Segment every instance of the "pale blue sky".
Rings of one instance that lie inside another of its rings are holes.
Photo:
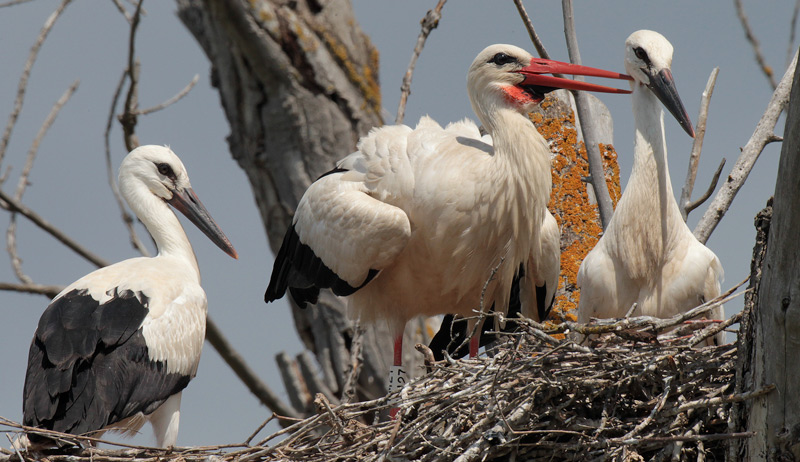
[[[190,224],[186,226],[199,260],[212,315],[261,378],[285,397],[273,358],[282,349],[294,355],[302,351],[286,304],[264,305],[262,297],[273,261],[245,175],[231,158],[225,140],[230,130],[209,80],[209,66],[201,50],[174,14],[174,2],[150,1],[144,4],[149,13],[140,26],[137,50],[142,64],[140,105],[147,108],[169,98],[199,73],[200,82],[187,98],[167,110],[141,119],[137,130],[141,144],[169,144],[186,164],[194,189],[241,254],[238,262],[225,255]],[[44,140],[23,202],[105,259],[116,261],[135,256],[107,185],[102,137],[113,91],[126,62],[128,27],[111,2],[75,1],[56,24],[33,69],[24,106],[2,168],[13,168],[3,190],[12,193],[32,139],[54,102],[76,78],[81,85]],[[720,66],[696,189],[703,191],[721,157],[728,158],[727,174],[765,109],[772,91],[758,69],[731,2],[648,2],[616,0],[603,2],[575,1],[575,12],[583,62],[587,65],[623,71],[623,41],[633,30],[647,28],[662,32],[674,45],[673,75],[692,121],[696,122],[700,97],[713,66]],[[473,116],[465,91],[465,71],[478,51],[491,43],[512,43],[534,51],[512,1],[449,1],[438,29],[433,32],[418,63],[405,120],[412,125],[424,113],[443,123]],[[184,392],[179,445],[221,444],[242,441],[269,415],[207,344],[197,377]],[[381,53],[382,100],[392,122],[397,109],[400,83],[419,31],[419,21],[436,2],[355,0],[356,17]],[[753,218],[773,192],[780,146],[774,143],[765,150],[750,178],[707,245],[719,255],[726,272],[725,288],[747,277],[754,236]],[[37,295],[0,293],[0,416],[21,421],[21,397],[28,347],[39,317],[49,300]],[[0,124],[4,127],[16,93],[18,79],[29,50],[55,3],[40,0],[0,10]],[[20,217],[18,242],[26,273],[39,283],[66,285],[94,268]],[[744,2],[765,54],[780,79],[785,68],[793,1],[749,2]],[[559,2],[524,2],[552,58],[567,60]],[[631,167],[633,127],[629,97],[602,95],[615,120],[615,139],[624,184]],[[666,127],[674,190],[681,191],[691,140],[669,116]],[[125,153],[118,128],[111,136],[115,170]],[[16,281],[4,252],[0,258],[0,281]],[[149,426],[134,442],[154,444]],[[728,316],[741,309],[741,299],[726,305]],[[705,206],[690,215],[690,228],[699,220]],[[0,231],[5,229],[9,216],[0,212]]]

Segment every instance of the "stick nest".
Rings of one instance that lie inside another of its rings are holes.
[[[750,437],[729,425],[732,404],[772,391],[767,389],[735,395],[736,344],[697,348],[698,341],[737,321],[733,318],[722,324],[689,324],[689,335],[679,328],[657,336],[653,319],[629,318],[612,324],[583,326],[566,323],[549,329],[530,320],[520,321],[520,330],[504,339],[490,354],[478,358],[430,364],[431,372],[405,386],[402,391],[377,400],[333,406],[320,394],[317,398],[318,413],[252,444],[253,435],[243,444],[198,448],[101,450],[94,447],[46,455],[52,461],[198,460],[231,461],[437,461],[538,460],[557,461],[724,460],[727,440]],[[565,331],[612,332],[586,347],[547,335]],[[29,454],[9,451],[0,461],[12,461]],[[393,405],[401,407],[396,420],[384,418]]]

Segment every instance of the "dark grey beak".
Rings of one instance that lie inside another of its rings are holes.
[[[192,189],[188,188],[181,191],[173,191],[173,197],[167,202],[187,217],[196,226],[213,242],[226,253],[232,257],[238,259],[238,254],[228,239],[218,226]]]
[[[667,67],[656,74],[650,76],[650,83],[648,86],[672,115],[689,135],[694,138],[695,134],[692,124],[688,115],[678,94],[671,71]]]

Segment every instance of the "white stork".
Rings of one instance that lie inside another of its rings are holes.
[[[41,317],[30,348],[23,400],[24,425],[76,434],[98,436],[108,429],[134,433],[148,420],[152,423],[158,446],[166,447],[175,445],[178,430],[181,393],[196,373],[204,340],[207,308],[206,296],[200,284],[200,273],[193,249],[178,219],[170,209],[169,204],[183,213],[226,253],[237,259],[237,253],[192,190],[186,170],[179,158],[167,147],[141,145],[124,158],[119,171],[119,187],[124,198],[155,240],[158,256],[133,258],[97,270],[72,283],[54,298]],[[53,441],[30,436],[33,444],[52,445]]]
[[[491,45],[479,53],[468,70],[467,87],[473,109],[492,139],[482,138],[477,125],[467,119],[444,127],[424,116],[415,128],[401,125],[376,128],[358,142],[358,151],[339,161],[336,168],[313,183],[304,194],[276,258],[265,300],[269,302],[282,297],[287,289],[300,307],[316,302],[320,288],[331,288],[336,295],[349,296],[349,307],[365,321],[385,320],[396,337],[393,373],[399,373],[403,327],[414,316],[450,313],[469,317],[483,304],[505,313],[514,276],[521,264],[527,276],[541,282],[545,276],[537,273],[537,265],[530,265],[547,246],[540,231],[551,191],[550,148],[526,115],[530,108],[543,100],[545,92],[562,88],[625,93],[629,92],[541,74],[560,73],[625,78],[622,74],[536,58],[512,45]],[[487,281],[484,299],[480,296]]]
[[[541,321],[547,318],[554,302],[560,270],[560,232],[557,222],[550,212],[546,211],[539,234],[541,245],[539,254],[532,252],[527,265],[521,264],[512,283],[507,316],[510,320],[502,330],[508,332],[517,329],[513,318],[520,315]],[[444,359],[444,350],[454,357],[459,358],[469,353],[474,357],[477,347],[487,345],[496,340],[497,336],[491,333],[495,328],[494,323],[484,323],[481,329],[478,346],[471,342],[471,351],[462,346],[466,339],[470,327],[467,319],[457,319],[451,314],[447,314],[442,321],[440,328],[428,345],[437,361]],[[526,272],[526,267],[532,270]]]
[[[578,322],[587,322],[592,318],[622,318],[635,302],[638,308],[634,314],[666,318],[689,310],[719,295],[723,272],[720,262],[714,253],[697,240],[683,220],[673,193],[668,169],[662,102],[690,136],[694,136],[692,125],[677,92],[671,72],[673,47],[660,33],[641,29],[630,35],[625,43],[625,64],[627,72],[633,77],[632,101],[635,123],[634,163],[629,181],[605,233],[580,266],[578,280],[581,294],[578,312]],[[723,317],[723,309],[719,306],[710,313],[716,320]],[[713,341],[719,344],[725,340],[721,332]]]

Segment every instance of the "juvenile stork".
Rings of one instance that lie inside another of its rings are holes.
[[[550,148],[526,115],[551,89],[562,88],[622,93],[626,91],[540,74],[559,73],[624,78],[622,74],[536,58],[512,45],[492,45],[480,52],[469,68],[466,85],[473,110],[492,139],[483,139],[476,124],[466,119],[443,128],[429,117],[423,117],[415,128],[401,125],[376,128],[358,142],[358,150],[337,163],[336,168],[313,183],[303,195],[276,259],[265,297],[267,303],[282,297],[287,289],[300,307],[316,302],[320,288],[331,288],[336,295],[349,296],[349,306],[363,321],[385,320],[395,336],[395,366],[390,375],[400,373],[403,327],[414,316],[449,313],[471,317],[482,306],[505,312],[513,279],[521,264],[526,274],[535,279],[544,278],[530,262],[543,252],[541,228],[551,190]]]
[[[625,42],[625,68],[632,77],[632,101],[635,123],[634,161],[631,176],[605,233],[580,266],[577,281],[581,291],[578,313],[578,322],[587,322],[592,318],[622,318],[633,304],[638,304],[634,314],[665,318],[684,312],[718,296],[723,275],[723,269],[716,255],[697,240],[683,220],[673,194],[667,162],[667,151],[664,136],[664,120],[660,100],[689,135],[694,136],[692,125],[677,92],[670,68],[674,48],[660,33],[642,29],[630,35]],[[711,316],[717,320],[723,317],[722,306],[712,309]],[[718,345],[724,341],[724,334],[720,333],[712,340]]]
[[[196,373],[204,340],[207,308],[206,296],[201,286],[199,269],[191,244],[169,204],[183,213],[226,253],[237,259],[237,253],[192,190],[186,170],[178,157],[167,147],[141,145],[124,158],[119,171],[119,188],[130,207],[152,235],[158,250],[158,256],[133,258],[97,270],[72,283],[54,298],[41,317],[30,348],[23,400],[23,421],[25,425],[75,434],[97,436],[108,430],[136,433],[146,420],[151,421],[159,447],[175,445],[178,430],[181,393]],[[53,441],[30,435],[33,444],[52,445]]]

